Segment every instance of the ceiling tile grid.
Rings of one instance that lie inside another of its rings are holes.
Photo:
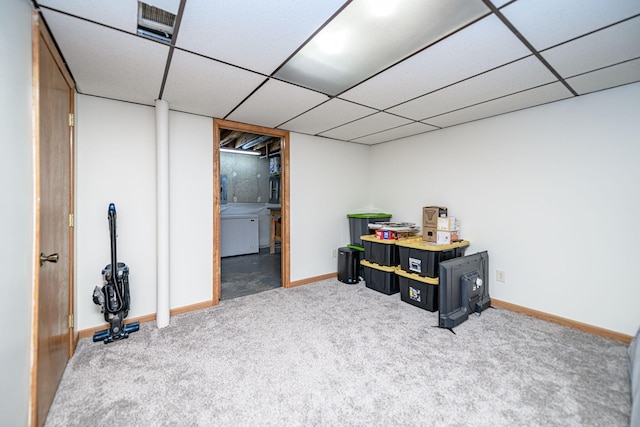
[[[449,37],[431,47],[344,93],[339,97],[381,109],[385,109],[424,94],[531,54],[530,50],[494,16],[489,16]]]
[[[459,31],[454,27],[437,42],[363,81],[336,96],[280,80],[276,72],[297,54],[335,16],[362,0],[261,0],[144,0],[151,5],[178,14],[179,27],[170,45],[136,35],[138,1],[64,0],[32,0],[51,30],[80,93],[152,106],[160,94],[174,110],[365,144],[376,144],[591,92],[640,81],[640,0],[473,0],[487,14]],[[452,9],[434,7],[433,13],[443,13],[442,20],[451,19]],[[407,33],[407,45],[416,46]]]
[[[373,145],[398,139],[424,133],[439,129],[439,128],[419,122],[414,122],[409,124],[379,132],[352,140],[352,142],[360,143],[369,145]]]
[[[226,118],[233,121],[246,122],[257,125],[273,128],[293,118],[328,100],[329,96],[274,79],[270,79]]]
[[[590,34],[575,40],[542,52],[542,56],[564,77],[571,77],[575,75],[618,63],[628,59],[640,57],[640,16],[614,26]]]
[[[169,50],[168,46],[141,38],[121,31],[116,31],[87,21],[79,20],[57,12],[45,10],[44,15],[68,64],[80,92],[93,95],[149,105],[153,105],[158,95]]]
[[[380,112],[338,127],[322,133],[319,135],[343,140],[350,140],[388,129],[411,123],[410,120],[386,113]]]
[[[287,122],[280,126],[282,129],[315,135],[347,123],[375,113],[374,109],[339,99],[335,98]]]
[[[390,112],[417,120],[420,120],[517,92],[548,83],[556,80],[552,73],[534,56],[528,57],[432,93],[389,110]]]
[[[425,123],[441,127],[446,127],[477,120],[543,104],[571,97],[572,95],[561,82],[557,82],[543,86],[503,97],[470,107],[445,114],[425,120]]]
[[[344,0],[309,0],[305,1],[289,0],[267,1],[245,0],[222,1],[198,0],[187,0],[176,46],[183,49],[188,50],[270,76],[278,67],[327,20],[344,4]]]
[[[210,60],[194,54],[176,50],[173,56],[163,95],[163,99],[167,101],[172,109],[220,118],[224,117],[232,111],[239,103],[256,89],[265,80],[264,76],[219,62]]]

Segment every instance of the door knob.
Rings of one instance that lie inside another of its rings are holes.
[[[40,266],[41,266],[46,262],[50,262],[57,263],[60,256],[56,253],[47,256],[43,253],[41,253],[40,256]]]

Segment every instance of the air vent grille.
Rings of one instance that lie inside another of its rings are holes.
[[[138,34],[142,36],[169,43],[172,38],[176,17],[176,15],[145,3],[138,2]]]

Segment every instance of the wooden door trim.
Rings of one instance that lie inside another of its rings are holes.
[[[290,135],[288,131],[275,129],[226,120],[213,118],[213,170],[213,235],[213,283],[212,304],[217,305],[220,299],[220,272],[221,268],[220,249],[220,153],[220,129],[248,132],[263,135],[267,135],[281,138],[281,165],[282,169],[281,184],[282,227],[281,232],[281,279],[282,287],[287,288],[291,287],[290,280],[290,237],[289,168],[290,163],[289,154],[289,147]]]
[[[40,147],[41,143],[40,132],[40,79],[40,39],[46,46],[69,88],[69,100],[70,114],[75,115],[75,84],[44,22],[36,10],[32,14],[32,79],[33,119],[32,123],[34,159],[34,247],[33,262],[32,307],[31,344],[32,360],[30,376],[29,421],[30,426],[37,426],[37,395],[38,347],[39,274],[40,232],[41,226],[40,197],[41,193],[40,178]],[[69,214],[73,216],[75,200],[74,174],[75,164],[75,123],[69,122]],[[69,316],[74,315],[74,227],[70,217],[69,232]],[[68,357],[72,357],[78,338],[73,325],[69,328],[68,337]]]

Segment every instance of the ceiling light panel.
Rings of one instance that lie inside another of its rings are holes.
[[[486,5],[480,0],[404,0],[354,0],[329,23],[275,74],[281,79],[332,95],[336,95],[458,29],[488,12]]]
[[[177,41],[177,46],[213,58],[268,75],[278,67],[325,22],[344,4],[344,0],[325,0],[307,1],[285,0],[266,2],[251,0],[220,1],[214,2],[207,0],[188,0],[186,4]]]
[[[640,1],[636,0],[519,0],[501,10],[505,16],[537,50],[542,50],[635,15],[640,13]]]
[[[176,50],[174,52],[163,95],[163,99],[167,101],[171,109],[190,112],[218,118],[224,117],[264,81],[265,77],[258,74],[182,51]]]
[[[568,84],[581,95],[592,92],[617,86],[640,81],[640,58],[634,60],[625,62],[620,64],[577,76],[566,80]]]
[[[377,112],[376,110],[346,101],[335,98],[285,123],[280,127],[283,129],[314,135],[349,122]]]
[[[542,53],[542,55],[550,64],[557,71],[564,77],[570,77],[627,60],[640,57],[640,17],[636,18],[556,47]]]
[[[270,79],[227,117],[227,119],[242,122],[246,122],[261,126],[274,127],[328,100],[326,95],[276,80]]]
[[[363,118],[322,133],[321,136],[344,140],[350,140],[377,132],[411,123],[410,120],[386,113],[381,112]]]
[[[404,101],[432,91],[531,54],[530,50],[493,14],[451,36],[429,48],[344,93],[340,97],[381,109],[385,109]]]
[[[551,84],[521,92],[481,104],[431,118],[425,121],[429,124],[441,127],[446,127],[481,119],[555,101],[573,96],[561,82],[551,83]]]
[[[352,140],[354,142],[371,145],[390,141],[431,131],[439,129],[438,128],[418,122],[414,122],[409,124],[359,138]]]
[[[80,93],[149,105],[153,105],[160,89],[169,48],[165,45],[143,39],[136,36],[104,27],[79,19],[45,9],[42,12],[68,64]]]
[[[555,76],[535,57],[531,56],[437,91],[393,108],[388,111],[396,114],[416,120],[420,120],[451,111],[534,87],[549,83],[556,80]]]

